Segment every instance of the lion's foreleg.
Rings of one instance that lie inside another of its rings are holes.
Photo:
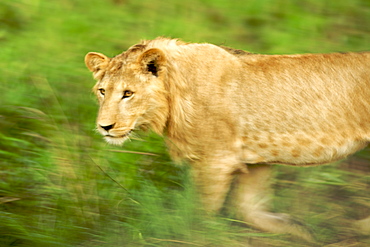
[[[370,235],[370,216],[367,217],[367,218],[360,220],[355,221],[353,224],[354,227],[352,227],[358,231],[356,232],[364,235]]]
[[[277,214],[269,212],[269,202],[271,198],[271,191],[270,187],[271,179],[271,167],[267,165],[248,165],[248,173],[241,173],[237,176],[233,190],[231,199],[236,209],[236,213],[238,217],[253,225],[255,227],[265,231],[279,233],[289,233],[300,237],[308,241],[312,241],[312,237],[308,229],[299,222],[292,219],[289,215],[281,214]]]
[[[192,173],[194,181],[197,187],[197,190],[203,204],[205,210],[211,213],[217,213],[222,207],[224,203],[226,196],[230,189],[231,184],[233,179],[233,173],[234,169],[229,165],[225,164],[221,163],[208,163],[198,164],[193,166]]]

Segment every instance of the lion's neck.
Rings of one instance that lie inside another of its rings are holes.
[[[168,97],[169,112],[165,129],[165,133],[171,156],[175,159],[194,159],[196,155],[197,143],[195,142],[196,138],[194,136],[194,119],[196,118],[193,91],[195,86],[191,80],[191,76],[185,75],[183,71],[174,68],[179,66],[178,62],[175,64],[168,63],[172,68],[168,69],[167,77],[165,81],[165,85],[168,93]]]
[[[170,92],[169,102],[169,106],[170,106],[168,119],[167,121],[165,135],[167,136],[169,148],[170,148],[171,156],[176,159],[189,158],[193,159],[194,154],[196,147],[196,143],[193,143],[195,139],[193,136],[194,130],[193,121],[194,111],[193,104],[190,99],[183,95],[179,94],[176,88],[172,88]]]

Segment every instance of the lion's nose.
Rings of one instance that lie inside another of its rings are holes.
[[[112,125],[108,125],[104,126],[100,125],[100,127],[107,131],[108,131],[113,128],[115,124],[110,124]]]

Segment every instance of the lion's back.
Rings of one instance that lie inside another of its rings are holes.
[[[245,73],[243,79],[245,87],[241,90],[239,99],[244,105],[239,113],[243,118],[243,138],[246,149],[260,156],[254,162],[267,162],[301,164],[307,164],[324,163],[341,158],[362,148],[370,139],[370,67],[370,53],[355,53],[341,54],[334,54],[271,56],[260,55],[243,57]]]

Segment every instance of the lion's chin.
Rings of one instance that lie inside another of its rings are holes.
[[[119,137],[105,136],[104,138],[106,142],[112,145],[122,145],[128,138],[127,136],[123,137]]]

